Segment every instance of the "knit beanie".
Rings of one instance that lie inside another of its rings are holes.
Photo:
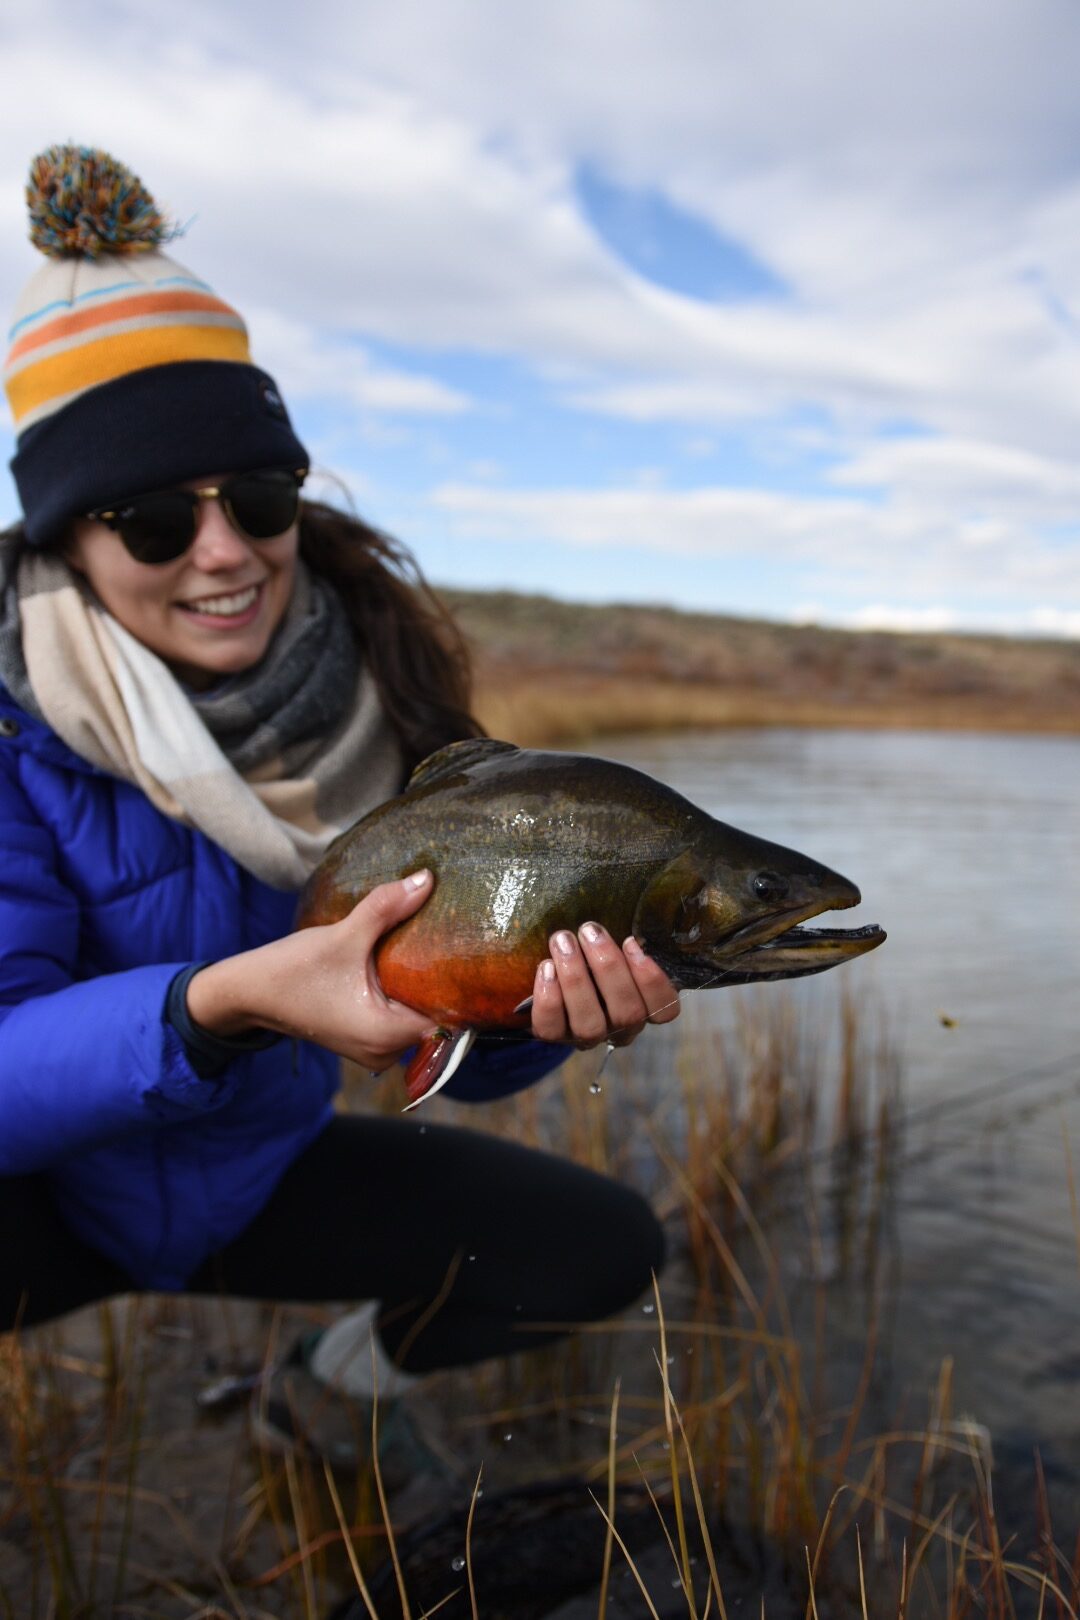
[[[244,321],[209,286],[159,249],[178,232],[166,222],[136,176],[100,149],[55,145],[33,160],[27,190],[32,242],[47,258],[31,279],[16,307],[3,379],[16,426],[17,448],[11,466],[20,497],[27,540],[36,546],[58,540],[77,515],[198,477],[271,468],[301,469],[309,462],[272,378],[252,364]]]

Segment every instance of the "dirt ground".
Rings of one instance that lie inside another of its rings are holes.
[[[9,1342],[0,1362],[6,1430],[0,1445],[0,1614],[31,1620],[52,1616],[151,1616],[166,1620],[323,1616],[358,1589],[343,1548],[336,1508],[319,1464],[283,1460],[252,1441],[248,1396],[221,1410],[203,1411],[197,1397],[224,1375],[254,1375],[308,1330],[333,1319],[333,1308],[275,1307],[225,1300],[147,1296],[94,1307]],[[484,1472],[475,1518],[483,1520],[484,1501],[528,1482],[591,1474],[603,1494],[615,1327],[610,1340],[600,1337],[493,1368],[427,1379],[408,1399],[425,1438],[454,1472],[414,1483],[390,1498],[390,1520],[398,1532],[468,1507],[481,1462]],[[340,1502],[368,1577],[387,1556],[385,1523],[366,1458],[354,1469],[335,1469]],[[570,1387],[596,1389],[595,1400],[565,1395]],[[596,1512],[595,1546],[602,1550],[605,1524]],[[347,1403],[342,1403],[342,1434],[351,1427]],[[356,1418],[363,1453],[367,1419]],[[641,1336],[642,1360],[652,1356]]]

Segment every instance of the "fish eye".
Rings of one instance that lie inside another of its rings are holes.
[[[751,880],[751,889],[757,898],[767,901],[779,900],[785,898],[789,890],[789,885],[786,879],[774,872],[766,870],[758,873]]]

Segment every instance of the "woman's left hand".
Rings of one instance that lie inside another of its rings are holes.
[[[556,1042],[571,1042],[584,1049],[606,1042],[618,1047],[630,1044],[648,1023],[664,1024],[680,1015],[679,993],[662,969],[651,959],[631,935],[621,946],[598,924],[585,923],[576,935],[563,929],[550,936],[551,957],[539,965],[534,983],[532,1030],[536,1038]]]

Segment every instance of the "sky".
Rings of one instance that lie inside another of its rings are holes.
[[[406,542],[434,581],[838,624],[1080,636],[1080,12],[1071,0],[816,0],[309,0],[302,11],[279,0],[141,0],[84,7],[73,0],[5,0],[0,26],[6,80],[0,111],[0,281],[11,307],[39,259],[26,240],[22,185],[33,153],[60,140],[102,146],[133,168],[185,233],[167,250],[244,313],[257,362],[275,375],[326,490]],[[3,474],[0,521],[17,515],[15,489]],[[14,447],[4,416],[3,462]]]

